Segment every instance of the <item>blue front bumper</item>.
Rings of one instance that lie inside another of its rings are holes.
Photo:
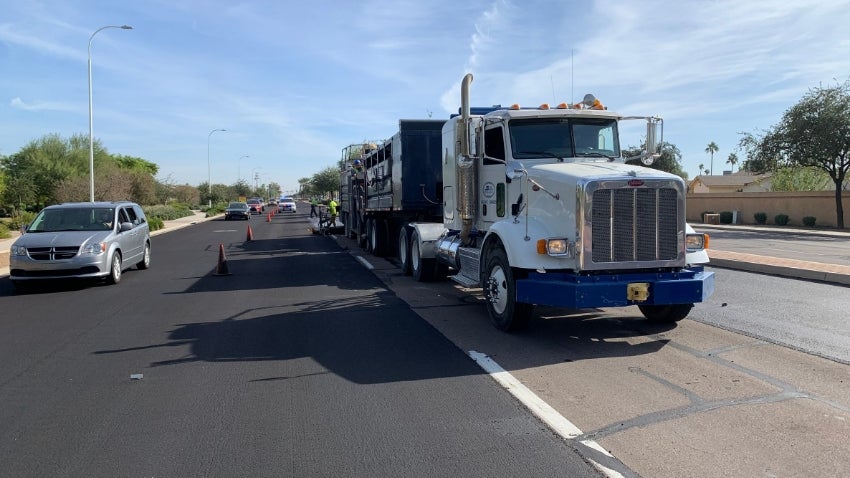
[[[607,274],[603,275],[579,275],[567,273],[545,273],[531,272],[527,278],[517,280],[516,301],[524,303],[577,309],[603,307],[619,307],[633,305],[658,305],[696,303],[704,301],[714,293],[714,272],[704,272],[703,267],[693,267],[676,272]],[[629,284],[644,283],[649,284],[649,295],[645,301],[629,300],[627,293]]]

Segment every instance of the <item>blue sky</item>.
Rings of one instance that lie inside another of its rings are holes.
[[[470,96],[473,105],[510,104],[533,105],[577,100],[592,92],[611,110],[627,115],[661,115],[665,120],[664,139],[682,150],[684,168],[691,178],[699,174],[698,164],[712,165],[705,148],[712,140],[720,147],[712,162],[716,174],[729,167],[724,161],[736,150],[741,132],[756,132],[770,127],[811,88],[844,82],[850,75],[850,1],[744,1],[425,0],[413,1],[233,1],[155,0],[133,1],[0,0],[0,154],[11,155],[33,140],[51,133],[88,135],[88,41],[101,26],[128,24],[133,30],[105,29],[92,41],[94,134],[111,153],[141,157],[160,166],[160,180],[196,185],[207,180],[228,184],[257,175],[260,183],[277,182],[286,190],[296,190],[298,181],[336,163],[345,145],[392,136],[400,118],[445,118],[459,106],[459,83],[466,71],[475,74]],[[640,144],[639,128],[623,138],[623,146]]]

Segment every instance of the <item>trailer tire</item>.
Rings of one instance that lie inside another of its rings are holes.
[[[639,305],[638,307],[641,312],[648,321],[654,323],[671,323],[680,321],[687,317],[694,304],[671,304],[667,305]]]
[[[420,240],[418,231],[414,231],[410,240],[411,272],[413,278],[419,282],[429,282],[434,280],[436,261],[435,259],[425,259],[421,257],[421,253],[419,245]]]
[[[341,212],[341,219],[343,223],[344,227],[344,234],[346,238],[352,238],[352,228],[350,215],[346,212]]]
[[[403,275],[411,275],[411,267],[410,232],[407,226],[401,226],[398,237],[398,253],[401,271],[402,271]]]
[[[363,248],[367,251],[365,252],[373,253],[372,246],[371,235],[372,237],[372,230],[374,226],[374,219],[370,217],[366,219],[365,224],[365,235],[364,239],[365,245],[364,243]]]
[[[380,257],[387,255],[388,245],[388,225],[386,220],[375,218],[370,223],[369,236],[370,250],[373,255]]]
[[[497,329],[506,332],[518,331],[526,327],[531,317],[534,308],[533,304],[521,303],[516,301],[516,284],[514,274],[503,248],[495,248],[486,258],[484,285],[485,302],[491,321]]]

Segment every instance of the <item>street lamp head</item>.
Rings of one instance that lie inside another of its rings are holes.
[[[122,25],[120,28],[122,29],[129,30],[133,29],[133,27],[128,25]]]

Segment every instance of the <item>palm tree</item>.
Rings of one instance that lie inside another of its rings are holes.
[[[701,176],[703,173],[704,168],[704,164],[702,163],[701,162],[698,166],[700,173]]]
[[[726,162],[726,163],[731,165],[732,167],[732,171],[734,174],[734,168],[736,164],[737,164],[739,160],[736,154],[735,153],[731,153],[728,158]]]
[[[710,154],[711,156],[711,163],[710,170],[713,171],[713,157],[714,153],[718,151],[719,149],[718,145],[713,141],[712,142],[708,144],[706,150],[705,148],[705,152]]]

